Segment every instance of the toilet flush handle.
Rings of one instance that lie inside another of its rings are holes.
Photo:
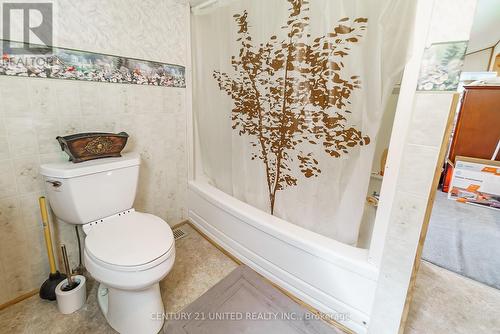
[[[45,182],[52,184],[53,187],[57,188],[61,186],[63,184],[59,181],[48,180]]]

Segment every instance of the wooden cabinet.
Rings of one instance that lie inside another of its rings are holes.
[[[490,160],[500,139],[500,86],[466,86],[452,141],[448,158],[454,163],[456,156],[463,156]],[[500,161],[500,153],[494,159]]]
[[[454,164],[456,156],[463,156],[473,158],[491,160],[500,139],[500,86],[466,86],[462,97],[462,101],[447,160]],[[452,166],[446,163],[442,187],[443,192],[448,192],[448,188],[451,178],[453,170]],[[500,162],[500,152],[494,159]]]

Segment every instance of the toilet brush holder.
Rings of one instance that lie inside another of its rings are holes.
[[[68,278],[59,283],[56,287],[55,292],[59,311],[64,314],[69,314],[74,312],[78,310],[85,304],[86,298],[86,278],[81,275],[77,275],[72,277],[73,281],[73,286],[68,285]]]

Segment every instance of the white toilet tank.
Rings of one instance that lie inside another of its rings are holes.
[[[48,198],[52,209],[59,220],[72,224],[84,224],[101,219],[132,208],[136,193],[139,172],[140,156],[134,153],[126,153],[118,158],[106,158],[79,163],[65,162],[42,164],[39,171],[43,176]]]

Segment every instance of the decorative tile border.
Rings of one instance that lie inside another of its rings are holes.
[[[456,91],[459,84],[461,72],[468,43],[468,41],[453,41],[455,42],[436,43],[425,49],[422,61],[417,90],[422,91]]]
[[[3,54],[0,64],[0,75],[48,78],[117,83],[149,85],[186,88],[185,73],[185,67],[177,65],[117,56],[54,47],[49,55],[36,54],[22,55],[13,55]],[[9,42],[13,44],[23,44],[15,42]]]

